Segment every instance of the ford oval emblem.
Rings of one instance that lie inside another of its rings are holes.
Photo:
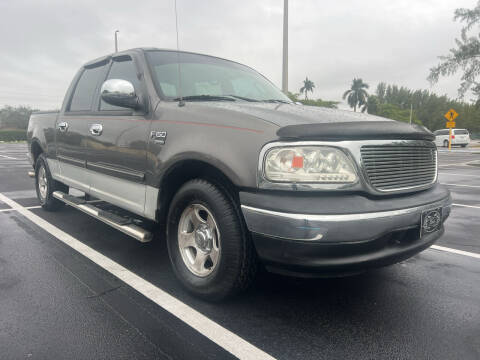
[[[432,232],[438,229],[441,222],[441,218],[442,218],[441,214],[439,210],[433,210],[426,212],[424,215],[422,224],[423,232],[428,233]]]

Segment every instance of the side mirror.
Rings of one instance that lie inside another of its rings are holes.
[[[120,79],[111,79],[105,81],[102,85],[100,93],[101,93],[101,99],[107,103],[113,105],[127,108],[138,109],[140,106],[140,102],[138,97],[135,92],[134,86],[128,81]]]

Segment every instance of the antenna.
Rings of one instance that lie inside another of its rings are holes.
[[[177,53],[177,57],[178,77],[178,81],[179,91],[178,93],[180,100],[178,104],[181,107],[185,105],[185,103],[183,99],[181,81],[181,67],[180,62],[179,41],[178,21],[177,8],[177,0],[174,0],[175,8],[176,31],[176,35]]]
[[[115,52],[118,52],[118,42],[117,33],[119,33],[119,30],[115,30],[114,34],[115,42]]]

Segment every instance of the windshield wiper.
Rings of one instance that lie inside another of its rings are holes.
[[[226,96],[206,95],[192,95],[190,96],[185,96],[181,98],[179,97],[172,100],[177,101],[184,100],[191,101],[236,101],[236,99],[230,96]]]
[[[235,95],[230,95],[232,94],[228,95],[227,96],[239,99],[246,101],[253,102],[259,102],[259,100],[254,99],[241,96]]]
[[[290,102],[282,99],[264,99],[266,100],[261,100],[262,102],[273,103],[277,103],[290,104]]]

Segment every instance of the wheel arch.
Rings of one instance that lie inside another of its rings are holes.
[[[34,138],[31,143],[30,150],[31,155],[34,168],[35,166],[36,160],[37,160],[39,155],[45,152],[41,145],[40,146],[40,142],[38,139]]]
[[[239,204],[239,196],[238,198],[239,189],[232,179],[223,171],[216,166],[202,159],[184,159],[173,164],[165,171],[163,176],[159,185],[159,195],[157,209],[158,209],[157,218],[160,223],[165,224],[171,202],[174,196],[181,186],[190,180],[197,178],[201,178],[211,182],[220,187],[229,194],[236,203]]]

